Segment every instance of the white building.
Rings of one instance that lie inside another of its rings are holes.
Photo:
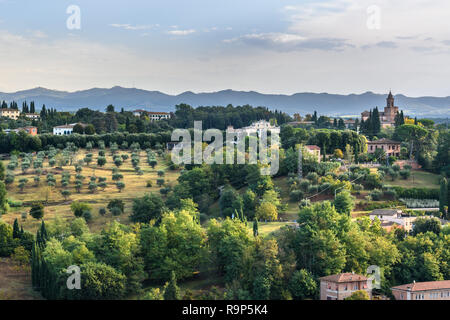
[[[36,120],[40,119],[40,114],[36,113],[27,113],[26,112],[25,117],[29,119]]]
[[[389,222],[394,223],[402,227],[406,231],[410,232],[413,229],[415,220],[419,217],[413,216],[402,216],[402,210],[394,209],[377,209],[371,212],[369,216],[371,220],[374,220],[376,216],[381,222]],[[434,218],[431,216],[419,216],[422,218]]]
[[[280,127],[275,126],[273,125],[269,122],[264,120],[263,120],[258,121],[253,123],[249,126],[237,129],[234,129],[234,127],[230,125],[227,129],[227,132],[232,133],[237,133],[235,134],[243,133],[245,137],[246,136],[257,133],[258,136],[261,136],[262,132],[265,131],[270,131],[271,133],[275,133],[279,134],[280,132]]]
[[[158,121],[164,119],[170,119],[170,113],[164,112],[147,112],[148,117],[153,121]]]
[[[151,121],[158,121],[164,119],[169,119],[171,118],[171,114],[166,112],[150,112],[142,109],[138,109],[133,111],[133,115],[137,117],[144,115],[148,116]]]
[[[57,126],[53,128],[53,134],[56,135],[71,135],[73,132],[74,127],[78,124],[79,124],[83,127],[87,126],[86,125],[81,123],[72,123],[74,124],[69,124]]]

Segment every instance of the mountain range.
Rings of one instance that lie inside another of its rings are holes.
[[[21,106],[23,101],[34,101],[39,110],[43,103],[48,108],[52,107],[60,111],[73,111],[83,107],[99,110],[104,110],[107,105],[112,104],[118,109],[122,108],[126,110],[143,109],[150,111],[174,111],[177,104],[186,103],[194,107],[203,106],[224,106],[231,104],[235,106],[247,104],[254,106],[265,106],[272,110],[277,109],[292,115],[299,112],[302,116],[315,110],[320,114],[335,116],[358,116],[362,111],[371,109],[377,106],[382,110],[386,104],[387,94],[379,94],[371,92],[345,95],[340,94],[318,93],[303,92],[290,95],[276,94],[265,94],[252,91],[242,91],[226,90],[204,93],[196,93],[189,91],[176,95],[172,95],[157,91],[150,91],[139,89],[116,86],[111,88],[95,88],[72,92],[53,90],[40,87],[11,93],[0,93],[0,100],[10,101],[14,100]],[[398,93],[395,97],[395,104],[409,116],[424,116],[438,118],[448,117],[450,113],[450,97],[434,97],[430,96],[418,97],[409,97]]]

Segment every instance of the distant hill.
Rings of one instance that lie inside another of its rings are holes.
[[[193,107],[219,105],[224,106],[231,104],[235,106],[247,104],[254,106],[265,106],[271,109],[278,109],[292,115],[297,112],[303,115],[317,110],[319,114],[346,116],[359,115],[363,111],[377,106],[383,108],[386,104],[387,94],[378,94],[371,92],[360,94],[345,95],[322,93],[297,93],[292,95],[270,94],[264,94],[252,91],[248,92],[229,90],[207,93],[199,93],[187,92],[177,95],[171,95],[156,91],[149,91],[140,89],[115,86],[109,89],[97,88],[73,92],[51,90],[42,87],[11,93],[0,93],[0,100],[10,101],[15,99],[20,104],[25,100],[30,101],[34,100],[38,109],[44,104],[48,107],[71,111],[84,107],[103,111],[108,104],[113,104],[119,109],[131,110],[137,108],[144,108],[148,110],[169,111],[174,111],[176,104],[185,103],[192,105]],[[404,110],[406,114],[413,116],[446,117],[450,115],[450,97],[409,97],[399,94],[395,98],[395,104]]]

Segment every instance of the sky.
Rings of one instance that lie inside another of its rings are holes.
[[[291,94],[299,92],[323,92],[344,94],[368,92],[385,93],[389,90],[411,96],[450,96],[450,1],[446,0],[180,0],[129,0],[125,1],[109,0],[57,0],[0,0],[0,92],[11,92],[38,87],[69,91],[81,90],[96,87],[107,88],[115,86],[131,87],[177,94],[187,91],[208,92],[230,89],[280,94]]]

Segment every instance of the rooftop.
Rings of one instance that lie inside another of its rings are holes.
[[[380,139],[373,141],[369,141],[366,143],[371,144],[400,144],[400,142],[394,141],[389,139],[383,138],[381,139]]]
[[[321,150],[320,147],[319,147],[316,145],[305,145],[306,148],[310,150],[319,150],[319,151]]]
[[[443,280],[441,281],[417,282],[415,282],[398,286],[391,288],[394,290],[417,291],[435,290],[442,289],[450,289],[450,280]]]
[[[402,212],[402,210],[394,209],[376,209],[372,211],[373,212],[369,214],[371,215],[394,215],[401,214]]]
[[[363,281],[368,280],[368,278],[362,275],[351,273],[342,273],[340,274],[336,274],[323,277],[319,278],[321,280],[340,283],[345,282],[350,282]]]

